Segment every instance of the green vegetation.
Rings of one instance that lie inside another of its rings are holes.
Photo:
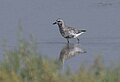
[[[0,82],[120,82],[120,66],[119,66],[115,68],[109,68],[109,69],[105,67],[103,62],[102,58],[98,56],[95,60],[95,61],[94,65],[89,67],[85,67],[84,65],[81,65],[79,70],[77,72],[73,73],[69,72],[70,71],[69,69],[63,74],[60,73],[60,67],[61,67],[60,63],[55,60],[47,58],[43,56],[39,53],[38,53],[31,35],[31,39],[27,42],[22,38],[23,39],[19,39],[17,48],[11,49],[5,49],[4,54],[4,58],[0,63]],[[50,54],[52,54],[51,52]]]

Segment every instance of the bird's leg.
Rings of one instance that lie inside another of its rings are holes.
[[[71,48],[68,46],[71,44],[67,43],[67,49]]]
[[[67,39],[68,44],[69,43],[69,39]]]
[[[77,38],[78,42],[79,44],[79,38]]]

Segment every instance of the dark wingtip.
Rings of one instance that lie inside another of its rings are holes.
[[[81,30],[81,32],[86,32],[86,30]]]

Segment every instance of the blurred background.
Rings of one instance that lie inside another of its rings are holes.
[[[72,69],[77,69],[79,64],[83,63],[83,62],[87,65],[88,65],[92,64],[94,60],[93,59],[98,55],[102,55],[106,66],[114,66],[116,61],[117,63],[120,59],[120,7],[120,0],[68,0],[0,0],[0,46],[1,44],[0,51],[0,58],[1,60],[3,56],[2,52],[3,50],[2,45],[6,42],[7,46],[11,48],[17,45],[17,43],[19,27],[21,25],[23,29],[23,34],[26,39],[28,38],[29,34],[31,34],[32,33],[34,38],[37,43],[38,51],[44,55],[50,58],[60,59],[59,58],[59,56],[61,51],[64,47],[66,44],[66,39],[62,38],[60,34],[57,26],[53,26],[52,23],[58,18],[62,18],[65,22],[65,24],[69,26],[73,26],[79,29],[86,29],[87,31],[86,33],[81,36],[80,37],[80,42],[79,46],[84,49],[87,53],[79,55],[70,59],[70,60],[66,61],[65,66],[67,65],[71,66]],[[70,39],[70,43],[75,44],[78,42],[74,39]]]

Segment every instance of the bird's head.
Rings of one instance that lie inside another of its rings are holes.
[[[64,25],[64,21],[60,18],[58,18],[53,24],[53,25],[58,24],[56,25],[60,26]]]

